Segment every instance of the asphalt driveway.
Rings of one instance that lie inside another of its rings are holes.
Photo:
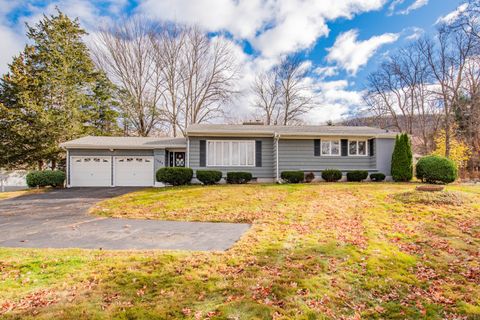
[[[136,190],[136,188],[117,187],[119,188],[81,188],[61,189],[43,193],[26,195],[11,199],[0,201],[0,247],[51,248],[128,249],[159,249],[217,251],[225,250],[231,247],[249,227],[249,224],[187,222],[107,218],[91,216],[87,212],[90,207],[99,201]]]

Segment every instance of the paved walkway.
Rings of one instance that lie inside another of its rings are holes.
[[[98,201],[136,190],[135,188],[122,188],[82,188],[60,189],[44,193],[27,195],[7,200],[0,200],[0,247],[51,248],[126,249],[159,249],[217,251],[229,249],[250,226],[247,224],[188,222],[105,218],[92,216],[87,214],[88,209]]]

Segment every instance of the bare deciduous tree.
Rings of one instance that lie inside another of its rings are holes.
[[[221,37],[211,38],[202,32],[197,28],[189,28],[185,30],[186,34],[186,42],[181,70],[181,88],[184,105],[184,126],[180,129],[184,130],[191,124],[205,122],[217,117],[223,115],[225,106],[237,92],[235,89],[235,81],[237,80],[239,71],[235,59],[230,43]]]
[[[472,33],[468,32],[467,33],[460,29],[447,26],[441,26],[435,41],[431,39],[424,39],[418,42],[418,47],[424,58],[428,63],[436,84],[439,89],[435,91],[442,103],[444,126],[446,134],[445,141],[445,156],[449,158],[450,152],[450,148],[452,117],[456,105],[460,104],[461,94],[461,88],[464,81],[464,73],[467,65],[475,50],[476,38]]]
[[[154,56],[157,68],[163,80],[162,101],[167,118],[174,136],[177,136],[179,129],[183,134],[189,124],[205,122],[223,115],[225,107],[235,94],[235,82],[238,77],[238,68],[229,42],[220,37],[212,38],[195,27],[190,28],[177,26],[171,27],[166,26],[160,34],[153,37],[155,51]]]
[[[254,104],[262,113],[267,124],[276,124],[289,125],[299,123],[302,116],[309,112],[313,107],[314,93],[313,89],[308,83],[308,69],[297,55],[283,58],[279,64],[267,72],[258,76],[252,87],[252,91],[255,97]]]
[[[276,125],[280,122],[281,111],[280,98],[281,90],[278,77],[278,72],[271,72],[269,73],[263,73],[257,76],[255,79],[251,89],[255,97],[254,105],[264,116],[265,124],[270,125]]]
[[[411,45],[402,49],[383,63],[378,70],[368,76],[367,90],[364,99],[373,114],[380,118],[389,117],[395,128],[401,132],[418,135],[422,140],[424,154],[430,152],[433,147],[433,137],[438,129],[440,117],[438,100],[432,93],[432,76],[428,64],[416,45]]]
[[[302,116],[310,111],[313,107],[313,98],[311,88],[306,84],[307,70],[298,56],[284,58],[278,67],[278,71],[281,85],[282,93],[281,98],[283,125],[291,124],[299,120]]]
[[[95,61],[107,74],[110,78],[120,89],[120,107],[125,118],[134,128],[137,134],[141,136],[148,136],[163,119],[159,103],[163,87],[163,79],[159,74],[155,63],[153,46],[151,41],[152,35],[158,32],[159,26],[146,19],[136,17],[128,20],[124,20],[111,27],[102,29],[99,34],[93,49]]]

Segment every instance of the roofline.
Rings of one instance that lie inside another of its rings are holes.
[[[161,145],[149,146],[127,145],[129,146],[121,145],[96,145],[80,144],[76,145],[74,144],[70,144],[62,143],[64,144],[60,144],[60,147],[67,149],[116,149],[114,150],[121,149],[131,149],[136,150],[140,149],[145,150],[150,150],[168,148],[186,148],[187,145],[180,144],[172,145]]]
[[[283,138],[304,138],[327,137],[363,137],[386,138],[395,138],[398,133],[377,133],[373,134],[369,133],[358,133],[354,132],[350,133],[318,133],[306,132],[284,133],[280,133],[276,131],[273,132],[269,131],[256,131],[240,132],[237,130],[224,130],[222,131],[201,131],[187,132],[187,137],[196,137],[200,136],[209,137],[226,136],[237,137],[273,137],[276,135],[280,136]]]

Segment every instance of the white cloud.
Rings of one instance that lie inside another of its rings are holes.
[[[321,1],[313,0],[284,0],[280,1],[266,0],[237,1],[233,0],[198,0],[193,2],[186,0],[145,0],[139,4],[139,12],[162,20],[173,21],[189,24],[197,24],[207,30],[212,31],[224,30],[230,32],[234,37],[247,40],[263,55],[269,57],[275,57],[311,47],[319,37],[328,35],[327,21],[331,21],[342,17],[350,18],[359,13],[380,9],[387,0],[325,0]]]
[[[412,27],[411,29],[410,27],[411,33],[411,34],[405,37],[406,40],[410,40],[410,41],[419,39],[425,32],[425,30],[421,28],[416,27]]]
[[[392,1],[388,9],[388,15],[390,15],[394,14],[396,7],[402,4],[406,0],[395,0],[393,1]]]
[[[429,0],[416,0],[405,9],[400,11],[398,14],[406,15],[410,13],[410,12],[418,9],[428,4]]]
[[[318,94],[316,100],[317,106],[308,116],[307,123],[324,123],[329,120],[334,121],[340,120],[353,109],[355,109],[363,105],[362,92],[358,91],[353,91],[349,89],[350,82],[344,80],[339,80],[335,81],[323,81],[317,82],[316,87]]]
[[[314,73],[321,79],[334,76],[338,74],[339,72],[338,67],[334,66],[322,66],[314,69]]]
[[[465,11],[468,7],[468,3],[464,3],[458,7],[453,11],[444,16],[441,17],[437,19],[436,24],[451,24],[457,20]]]
[[[343,33],[338,36],[333,46],[328,49],[327,61],[331,63],[335,63],[353,75],[357,72],[359,68],[366,64],[368,61],[381,46],[387,44],[394,42],[399,38],[399,34],[390,33],[386,33],[378,36],[374,36],[367,40],[357,40],[358,36],[358,30],[350,30]]]
[[[0,74],[5,74],[8,70],[8,64],[12,62],[12,57],[19,54],[23,47],[26,40],[14,29],[8,26],[0,25],[0,38],[2,41],[2,48],[0,51]]]

